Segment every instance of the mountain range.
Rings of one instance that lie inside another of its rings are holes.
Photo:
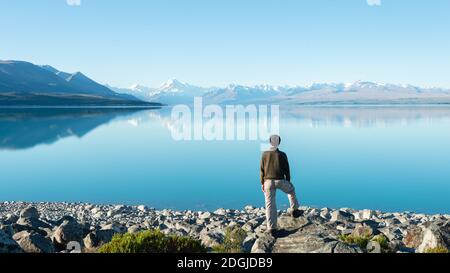
[[[333,105],[346,104],[450,104],[450,89],[438,88],[423,88],[411,85],[383,84],[365,81],[359,81],[351,84],[337,83],[316,83],[309,86],[278,86],[264,85],[248,86],[232,84],[225,87],[214,87],[208,88],[196,86],[173,79],[156,88],[152,88],[139,85],[135,85],[129,88],[119,88],[109,87],[119,93],[133,95],[147,101],[155,101],[168,104],[185,103],[193,103],[193,96],[202,96],[205,104],[250,103],[274,103],[299,105],[304,104],[312,105],[317,104],[329,104]]]
[[[53,67],[48,65],[40,66],[27,62],[21,61],[0,61],[0,106],[150,106],[159,104],[146,102],[131,95],[117,93],[89,78],[80,72],[70,73],[60,71]]]
[[[253,103],[268,104],[272,103],[296,105],[303,105],[328,104],[332,105],[365,104],[450,104],[450,89],[438,88],[424,88],[411,85],[383,84],[365,81],[359,81],[351,84],[337,83],[316,83],[309,86],[280,86],[264,85],[248,86],[233,84],[223,87],[202,87],[190,84],[174,79],[168,81],[156,88],[152,88],[137,84],[127,88],[118,88],[100,84],[80,72],[72,73],[63,72],[49,65],[38,66],[28,62],[20,61],[0,61],[0,106],[151,106],[182,104],[193,104],[193,97],[202,97],[205,104],[248,104]]]

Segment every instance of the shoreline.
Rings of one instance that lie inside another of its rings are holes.
[[[280,230],[288,231],[284,237],[276,238],[266,232],[264,208],[258,208],[247,206],[239,210],[231,209],[218,209],[214,211],[175,210],[167,209],[159,210],[142,205],[137,206],[119,205],[99,205],[87,203],[52,202],[0,202],[0,254],[3,239],[13,245],[18,244],[24,252],[68,252],[64,249],[69,241],[64,238],[80,242],[84,249],[92,251],[111,240],[113,235],[119,233],[133,233],[157,228],[166,234],[191,237],[200,240],[206,247],[211,248],[223,242],[227,228],[239,228],[245,231],[247,236],[242,245],[243,252],[262,253],[288,252],[303,253],[359,253],[368,252],[363,248],[345,239],[362,236],[373,239],[380,236],[386,237],[386,252],[425,252],[438,247],[450,248],[450,214],[429,214],[406,212],[384,212],[373,210],[357,210],[346,208],[337,209],[302,207],[303,215],[297,219],[280,210],[278,223]],[[41,241],[45,241],[44,246],[30,246],[30,236],[40,236]],[[70,231],[75,234],[63,234]]]

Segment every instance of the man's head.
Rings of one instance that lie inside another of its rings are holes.
[[[270,142],[272,150],[273,149],[277,149],[281,143],[281,137],[278,135],[272,135],[270,138]]]

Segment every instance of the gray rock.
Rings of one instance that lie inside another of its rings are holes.
[[[246,231],[247,232],[251,232],[262,222],[255,219],[251,219],[253,220],[250,220],[242,226],[242,229]]]
[[[332,253],[362,253],[364,252],[360,247],[352,245],[349,245],[342,242],[337,242],[337,243],[334,248]]]
[[[431,248],[442,247],[448,249],[450,248],[450,224],[448,223],[444,226],[438,226],[437,224],[431,223],[423,230],[422,236],[422,240],[420,244],[417,248],[417,251],[420,253],[426,252],[426,250]]]
[[[318,215],[308,215],[307,218],[308,221],[315,224],[323,224],[327,222],[328,222],[327,219],[324,218]]]
[[[104,230],[114,230],[115,233],[120,233],[122,234],[127,232],[127,228],[125,226],[114,222],[115,223],[110,223],[102,226],[101,229]]]
[[[2,231],[7,235],[11,237],[14,235],[14,231],[12,227],[10,226],[12,225],[0,225],[0,231]]]
[[[298,229],[303,227],[310,223],[308,219],[304,217],[295,218],[288,216],[282,216],[278,218],[278,225],[280,229],[284,229],[289,230]]]
[[[423,232],[422,228],[418,227],[413,227],[409,229],[408,228],[406,236],[404,237],[403,241],[406,247],[411,248],[418,248],[419,246],[422,242],[423,236]]]
[[[59,226],[63,223],[65,222],[63,221],[68,221],[72,223],[77,223],[77,221],[74,217],[67,215],[64,216],[60,218],[56,221],[54,221],[54,225]]]
[[[331,214],[329,209],[327,208],[325,208],[321,210],[320,215],[323,218],[328,220],[331,219]]]
[[[200,213],[199,218],[203,220],[210,219],[212,215],[210,212],[205,212],[201,214]]]
[[[375,211],[367,209],[359,211],[358,211],[354,213],[353,214],[355,218],[355,220],[369,220],[375,217],[376,213]]]
[[[317,234],[310,234],[299,231],[283,238],[277,238],[272,249],[273,254],[274,253],[326,253],[326,246],[329,241],[334,241],[324,236]]]
[[[21,217],[17,220],[17,224],[24,226],[28,226],[34,228],[34,229],[43,228],[51,228],[51,225],[40,220],[35,218],[29,218]]]
[[[255,210],[255,207],[250,205],[246,205],[248,206],[245,206],[244,210],[248,212],[251,212]]]
[[[225,209],[221,208],[217,209],[214,213],[214,214],[223,216],[227,215],[227,211]]]
[[[206,247],[213,248],[223,243],[224,239],[224,233],[220,231],[216,230],[211,230],[209,231],[205,229],[204,229],[200,232],[199,239]]]
[[[61,248],[65,248],[68,243],[73,241],[77,242],[82,243],[83,239],[83,228],[79,223],[75,221],[65,220],[55,231],[52,237],[53,241]]]
[[[40,234],[33,232],[23,231],[18,233],[14,234],[13,238],[20,246],[25,252],[30,253],[54,253],[55,251],[54,247],[51,240],[45,237]]]
[[[354,221],[354,217],[351,213],[340,210],[337,210],[332,212],[330,221],[334,222],[337,221],[345,222]]]
[[[352,236],[357,237],[371,237],[380,233],[377,229],[372,228],[371,226],[359,226],[355,228],[351,234]]]
[[[389,252],[394,253],[400,251],[405,248],[405,247],[404,243],[400,240],[390,240],[388,243]]]
[[[400,229],[393,227],[390,228],[386,227],[387,228],[383,228],[379,229],[380,232],[387,237],[389,241],[400,240],[404,239],[403,238],[402,232]]]
[[[272,248],[275,240],[273,237],[269,236],[266,234],[264,234],[264,235],[256,239],[251,249],[251,253],[270,253],[272,252]]]
[[[139,205],[137,208],[138,210],[142,212],[146,212],[147,210],[147,206],[143,205]]]
[[[250,253],[254,244],[255,244],[256,239],[256,235],[255,234],[251,234],[246,237],[243,242],[242,247],[244,253]]]
[[[96,230],[89,233],[83,240],[84,244],[87,249],[95,249],[102,246],[103,245],[110,242],[116,233],[114,230],[110,229],[108,230]]]
[[[8,235],[1,230],[0,231],[0,253],[23,253],[23,251],[19,244]]]
[[[143,230],[143,228],[142,228],[138,225],[134,225],[129,227],[128,228],[127,232],[132,234],[137,233]]]
[[[10,224],[16,223],[19,218],[20,217],[14,214],[8,214],[7,213],[6,218],[3,222],[3,224],[8,225],[12,225]]]
[[[20,217],[23,218],[35,219],[39,219],[39,214],[38,210],[34,207],[32,206],[30,206],[24,209],[20,212]]]
[[[102,213],[102,212],[101,208],[97,207],[95,207],[91,209],[91,214],[96,215],[94,214]]]

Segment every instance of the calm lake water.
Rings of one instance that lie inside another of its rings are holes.
[[[146,204],[158,208],[212,210],[220,207],[241,208],[248,204],[262,207],[264,201],[259,182],[260,141],[176,141],[172,138],[170,109],[142,110],[108,109],[38,109],[32,110],[0,109],[0,200],[19,201],[74,201],[100,203]],[[429,213],[450,213],[450,107],[298,107],[291,109],[282,109],[280,130],[283,140],[281,149],[287,153],[290,160],[293,180],[302,204],[321,207],[344,207],[380,209],[386,211],[406,210]],[[286,207],[287,199],[281,192],[278,196],[280,209]]]

